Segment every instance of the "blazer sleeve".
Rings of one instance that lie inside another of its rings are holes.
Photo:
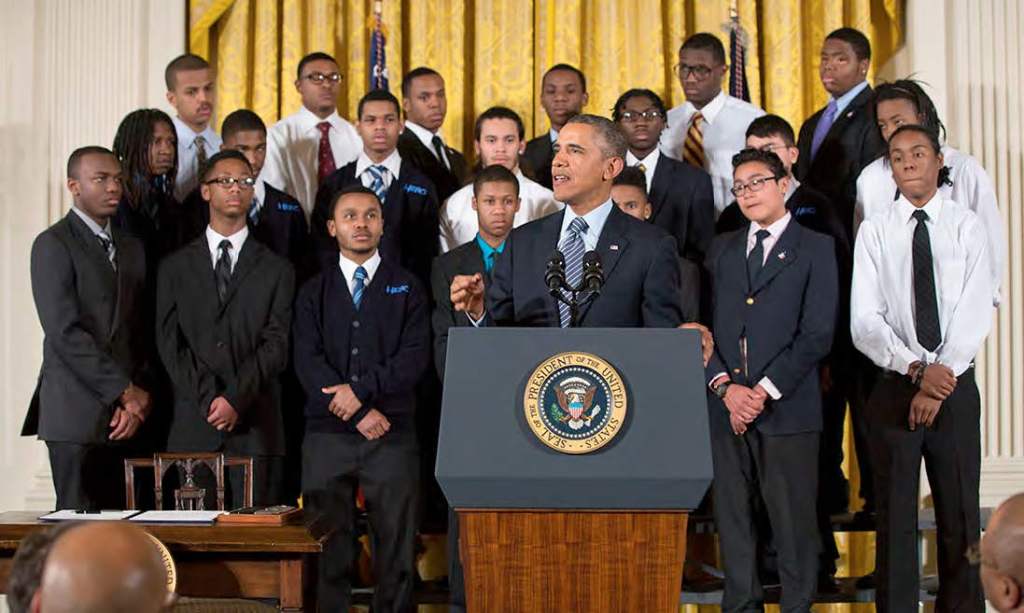
[[[714,210],[715,211],[713,190],[710,176],[704,172],[698,172],[696,185],[692,193],[688,214],[688,230],[685,241],[685,245],[680,246],[684,257],[698,264],[703,260],[715,232]]]
[[[312,245],[317,263],[321,260],[337,252],[337,244],[335,239],[329,235],[326,222],[330,219],[331,199],[340,186],[335,174],[326,178],[317,191],[314,205],[310,217],[310,233]]]
[[[228,381],[223,395],[241,415],[258,399],[267,383],[281,374],[287,368],[289,351],[289,339],[295,283],[294,271],[289,263],[282,261],[273,286],[274,295],[270,313],[263,326],[254,352],[237,367],[235,379]]]
[[[721,242],[716,240],[711,245],[704,263],[706,273],[705,277],[710,280],[710,285],[706,291],[706,295],[710,296],[710,311],[712,315],[717,313],[716,295],[714,291],[715,276],[715,269],[721,249]],[[719,351],[720,339],[716,336],[714,340],[714,348],[705,369],[705,383],[709,384],[715,377],[724,372],[728,375],[729,371]],[[714,333],[716,329],[714,319],[710,318],[708,327]]]
[[[680,270],[676,246],[672,236],[663,236],[652,246],[653,252],[643,281],[642,294],[642,311],[643,327],[674,328],[682,323],[680,297],[681,293]]]
[[[321,308],[321,276],[304,285],[295,303],[294,322],[292,326],[294,366],[298,378],[307,398],[305,413],[309,416],[327,416],[332,415],[328,408],[332,395],[322,393],[322,388],[342,383],[344,378],[329,361],[325,350]]]
[[[431,283],[434,305],[431,318],[434,342],[433,340],[434,362],[439,376],[443,382],[449,328],[458,325],[450,298],[450,284],[448,276],[445,271],[442,258],[438,257],[433,262],[431,276]]]
[[[407,210],[403,218],[402,237],[411,237],[409,253],[402,254],[407,263],[406,268],[425,284],[431,277],[431,264],[439,252],[439,209],[437,192],[432,184],[427,184],[427,196],[420,198],[406,198],[406,205],[415,210]]]
[[[792,393],[800,383],[829,353],[835,329],[839,297],[837,269],[832,238],[821,236],[821,247],[807,253],[810,263],[809,278],[803,292],[803,302],[797,332],[791,343],[766,366],[763,375],[771,380],[784,398]]]
[[[30,273],[34,300],[47,343],[57,354],[61,360],[104,406],[113,405],[130,383],[129,374],[119,366],[110,354],[102,350],[92,335],[82,324],[71,253],[52,232],[46,232],[39,236],[33,244],[30,261]]]

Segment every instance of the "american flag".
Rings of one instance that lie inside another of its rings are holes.
[[[369,90],[380,89],[389,90],[388,74],[386,64],[386,30],[382,22],[383,0],[375,0],[374,5],[374,10],[370,20],[371,35],[369,65]]]
[[[737,10],[734,6],[730,11],[730,20],[725,26],[729,34],[730,48],[730,70],[729,95],[750,102],[750,93],[746,78],[745,65],[746,43],[748,39],[746,31],[741,27]]]

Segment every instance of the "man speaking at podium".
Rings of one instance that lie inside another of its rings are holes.
[[[660,228],[638,220],[620,211],[611,200],[612,179],[623,169],[627,145],[623,135],[609,119],[583,113],[568,121],[559,133],[551,165],[555,199],[566,204],[565,210],[524,225],[512,231],[503,253],[496,259],[490,286],[485,289],[482,274],[455,276],[451,286],[451,299],[455,310],[465,312],[474,325],[558,327],[677,327],[682,321],[679,297],[680,277],[674,239]],[[597,297],[580,307],[577,321],[572,323],[570,309],[553,296],[546,281],[556,249],[564,260],[564,273],[569,285],[575,286],[583,276],[584,254],[595,251],[603,274],[603,285]]]

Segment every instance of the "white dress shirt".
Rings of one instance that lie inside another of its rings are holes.
[[[325,120],[331,124],[328,137],[337,170],[357,159],[363,148],[363,143],[354,126],[335,113],[322,120],[303,106],[299,111],[279,121],[268,129],[266,161],[259,177],[267,183],[298,198],[308,220],[314,206],[318,185],[318,156],[321,133],[317,125]]]
[[[646,180],[647,193],[650,194],[657,164],[661,154],[658,148],[656,148],[642,159],[636,157],[631,151],[627,151],[626,158],[626,166],[636,166],[641,163],[644,167],[644,172]]]
[[[937,362],[949,367],[958,377],[969,367],[991,327],[991,277],[987,268],[987,243],[983,226],[976,215],[965,207],[937,193],[923,208],[930,218],[926,221],[932,252],[941,341],[935,352],[928,351],[918,343],[915,324],[913,266],[913,235],[918,222],[912,216],[917,209],[902,195],[891,207],[862,222],[855,246],[851,306],[851,332],[855,346],[881,368],[905,374],[913,361]]]
[[[413,122],[407,120],[404,125],[406,129],[409,129],[424,145],[436,158],[438,154],[433,145],[433,138],[440,135],[436,132],[432,132],[421,126]],[[451,165],[443,146],[440,160],[450,171]],[[442,145],[444,143],[442,137]]]
[[[1006,268],[1007,252],[1004,229],[992,180],[976,159],[951,147],[943,146],[942,151],[945,165],[949,167],[952,186],[946,185],[941,186],[938,193],[946,200],[952,200],[974,212],[984,227],[988,242],[988,267],[992,278],[993,294],[993,305],[998,306],[1001,298],[1001,285],[1003,272]],[[856,187],[857,191],[854,224],[855,237],[861,222],[879,213],[888,211],[895,199],[897,188],[890,166],[884,157],[880,157],[864,168],[857,179]]]
[[[703,132],[703,143],[707,170],[711,176],[714,194],[716,218],[733,199],[730,189],[733,181],[732,157],[745,147],[746,130],[754,119],[765,114],[763,110],[747,102],[728,95],[722,92],[700,110],[704,119]],[[688,101],[667,112],[667,126],[660,136],[660,149],[665,155],[682,161],[682,151],[691,118],[699,110]]]
[[[382,166],[387,170],[383,174],[382,178],[385,191],[389,189],[393,181],[397,180],[400,173],[402,160],[396,148],[388,157],[378,164],[372,161],[364,151],[361,151],[356,161],[356,167],[355,176],[359,178],[364,187],[371,189],[374,181],[372,174],[367,169],[372,166]]]
[[[220,136],[208,125],[202,132],[197,134],[176,115],[172,120],[176,131],[178,156],[178,169],[175,184],[174,196],[180,203],[198,184],[198,156],[197,149],[198,145],[195,141],[197,136],[202,136],[205,141],[204,149],[207,160],[219,151],[222,143]]]
[[[477,212],[472,209],[473,191],[473,183],[461,188],[449,197],[440,211],[440,234],[441,252],[445,253],[473,239],[479,231],[479,226]],[[513,227],[517,227],[560,210],[565,206],[555,200],[552,191],[526,177],[517,168],[516,175],[519,183],[520,207],[513,220]]]
[[[229,250],[229,256],[232,273],[236,265],[242,248],[249,234],[248,226],[244,226],[238,231],[230,236],[223,236],[215,231],[209,226],[207,226],[205,235],[208,243],[208,247],[211,255],[212,266],[215,268],[220,255],[220,242],[226,239],[232,244]]]
[[[356,269],[360,266],[364,268],[366,275],[364,282],[364,288],[368,286],[372,280],[381,262],[381,257],[376,249],[374,253],[364,264],[359,264],[348,259],[339,253],[339,265],[347,284],[350,294],[354,295]]]

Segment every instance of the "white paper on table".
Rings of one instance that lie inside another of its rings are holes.
[[[114,510],[108,510],[96,512],[82,512],[70,509],[66,509],[53,512],[39,517],[38,519],[42,521],[51,521],[55,522],[66,521],[115,521],[128,519],[138,514],[139,510],[128,510],[124,511]]]
[[[144,523],[194,523],[210,524],[214,523],[217,516],[224,514],[224,511],[214,510],[212,511],[147,511],[131,517],[130,521]]]

